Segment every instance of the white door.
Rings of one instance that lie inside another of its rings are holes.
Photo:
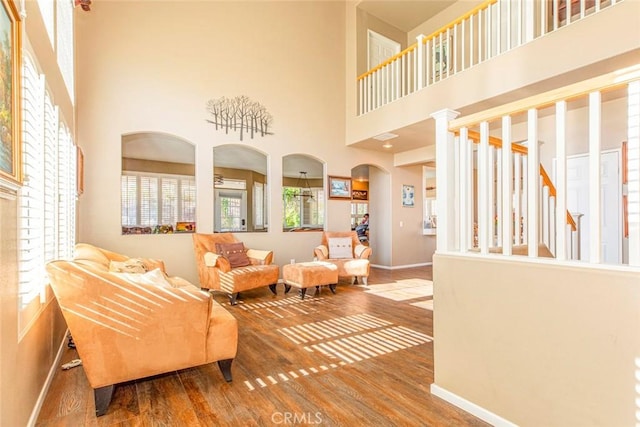
[[[375,67],[389,58],[400,52],[401,48],[400,44],[392,40],[373,31],[368,30],[368,69]]]
[[[621,196],[620,157],[619,151],[602,152],[601,159],[601,254],[603,263],[622,263],[622,230],[621,226],[622,218],[621,209],[622,205]],[[589,225],[589,176],[588,155],[567,157],[567,208],[573,214],[578,213],[583,215],[580,221],[580,260],[589,260],[589,244],[590,240]]]
[[[246,190],[215,189],[214,224],[214,231],[219,232],[226,232],[247,231],[247,194]]]

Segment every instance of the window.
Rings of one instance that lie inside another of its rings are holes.
[[[40,300],[36,297],[41,294],[46,282],[45,264],[53,259],[71,257],[75,241],[76,159],[76,150],[67,127],[58,117],[58,108],[54,105],[50,96],[44,89],[44,77],[38,73],[34,61],[26,53],[23,57],[23,92],[22,96],[23,154],[25,181],[19,192],[19,256],[19,278],[20,330],[24,328],[37,312]]]
[[[285,219],[284,229],[299,228],[322,228],[324,224],[324,192],[323,188],[311,188],[310,190],[298,187],[283,187]]]
[[[259,229],[265,229],[265,208],[266,204],[265,195],[265,184],[260,182],[255,182],[253,190],[253,201],[254,223],[254,228]]]
[[[72,102],[75,98],[74,87],[74,58],[73,54],[74,50],[73,11],[73,0],[57,0],[56,21],[57,28],[56,33],[57,37],[56,50],[58,66],[62,74],[63,79]]]
[[[351,202],[351,228],[354,229],[362,221],[364,214],[368,213],[368,203],[363,203]]]
[[[149,227],[154,228],[161,225],[175,227],[176,223],[184,221],[195,222],[195,179],[190,176],[154,174],[150,173],[140,173],[123,171],[121,178],[121,209],[122,225],[126,227]]]

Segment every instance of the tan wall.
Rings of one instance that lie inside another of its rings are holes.
[[[630,426],[636,424],[637,375],[640,358],[640,292],[637,269],[608,270],[583,264],[554,265],[553,263],[479,256],[454,256],[437,254],[434,258],[434,292],[435,384],[518,425],[525,426]]]
[[[345,147],[345,31],[345,4],[340,2],[192,2],[176,1],[154,2],[151,14],[148,1],[94,2],[91,13],[78,14],[77,33],[78,106],[79,138],[85,153],[85,192],[79,200],[79,239],[133,256],[147,256],[164,259],[169,272],[195,282],[197,277],[190,235],[122,236],[120,230],[119,174],[121,135],[143,130],[169,133],[194,143],[196,147],[197,221],[199,232],[213,231],[213,146],[231,143],[246,144],[265,153],[268,159],[269,229],[268,233],[242,233],[241,238],[248,246],[274,250],[276,263],[283,264],[291,259],[310,260],[320,239],[319,233],[286,233],[282,231],[282,159],[284,155],[304,153],[324,162],[328,175],[349,176],[353,166],[365,163],[392,170],[391,154]],[[243,94],[265,106],[273,117],[273,135],[240,141],[238,134],[218,131],[207,121],[206,101],[223,96],[232,97]],[[350,229],[350,203],[332,200],[327,203],[326,228],[331,230]],[[380,243],[390,247],[393,243],[388,240]]]

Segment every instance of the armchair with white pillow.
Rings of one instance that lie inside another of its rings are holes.
[[[324,261],[334,263],[338,268],[338,277],[351,277],[351,282],[355,283],[356,280],[366,286],[370,269],[370,265],[369,258],[372,252],[371,248],[361,244],[355,231],[339,232],[335,232],[325,231],[322,236],[321,244],[314,249],[314,255],[318,261]]]

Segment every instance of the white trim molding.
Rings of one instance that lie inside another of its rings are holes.
[[[451,392],[433,383],[430,387],[431,394],[438,397],[459,408],[496,427],[517,427],[517,424],[511,422],[490,411]]]

